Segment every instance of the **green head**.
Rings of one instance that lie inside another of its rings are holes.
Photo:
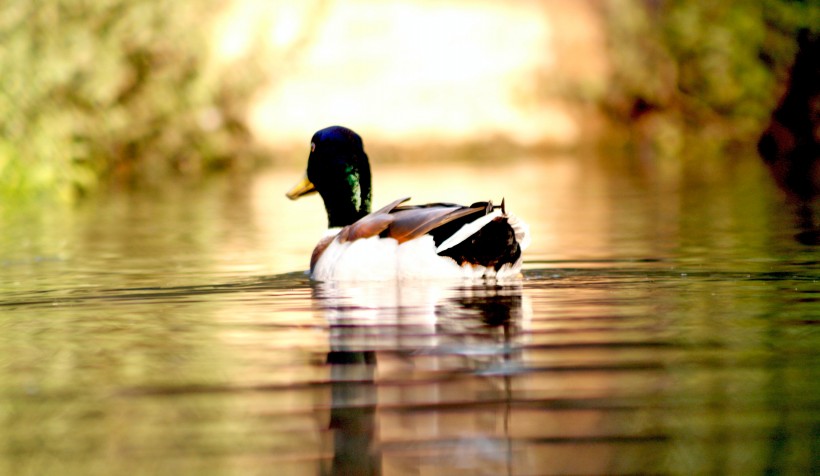
[[[290,198],[295,199],[313,192],[318,192],[323,199],[327,213],[329,227],[339,227],[351,224],[369,213],[371,206],[371,178],[369,162],[360,136],[351,130],[340,126],[332,126],[316,132],[311,139],[311,150],[308,161],[306,178],[286,195]]]

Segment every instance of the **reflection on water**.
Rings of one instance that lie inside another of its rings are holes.
[[[387,201],[411,185],[418,200],[441,198],[441,189],[460,201],[501,196],[538,231],[521,281],[503,284],[408,283],[337,285],[310,282],[301,270],[324,221],[320,203],[288,203],[282,194],[299,170],[274,172],[245,187],[229,187],[218,181],[203,188],[119,195],[69,211],[1,212],[0,259],[0,474],[625,474],[648,473],[695,474],[817,473],[820,430],[817,317],[820,313],[818,248],[799,243],[800,220],[760,175],[741,173],[736,181],[678,186],[556,162],[511,163],[504,174],[486,175],[492,165],[462,166],[442,164],[449,181],[418,169],[376,169],[376,202]]]
[[[334,435],[334,456],[327,474],[382,474],[383,465],[397,472],[426,467],[447,466],[480,469],[488,474],[505,474],[511,465],[511,439],[507,433],[511,400],[509,372],[514,368],[512,364],[521,351],[520,341],[525,320],[521,285],[476,285],[451,289],[439,283],[392,283],[363,285],[318,284],[313,295],[325,313],[330,327],[330,349],[327,360],[331,368],[331,386],[332,392],[330,428]],[[454,455],[451,431],[454,427],[463,441]],[[482,376],[479,386],[462,378],[465,371]],[[478,433],[468,425],[478,424],[492,431],[489,435]],[[447,417],[454,408],[462,415],[456,420]],[[458,387],[458,393],[451,394],[453,385]]]

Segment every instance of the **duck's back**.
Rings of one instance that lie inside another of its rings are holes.
[[[466,278],[494,277],[501,278],[519,275],[521,263],[521,251],[528,245],[529,235],[526,223],[507,213],[503,206],[493,206],[491,202],[478,202],[468,206],[445,203],[408,206],[400,206],[407,198],[396,201],[350,225],[328,235],[315,250],[311,265],[312,278],[320,280],[360,280]]]

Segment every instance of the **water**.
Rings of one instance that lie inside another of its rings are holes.
[[[535,236],[522,281],[503,285],[454,283],[328,285],[309,282],[302,270],[325,223],[319,200],[287,201],[282,194],[301,172],[287,167],[254,177],[146,191],[119,191],[72,208],[2,209],[0,247],[0,474],[380,474],[389,475],[518,474],[817,474],[820,469],[820,370],[817,323],[820,310],[819,251],[794,237],[806,231],[807,218],[785,202],[753,159],[708,182],[656,171],[628,170],[565,157],[494,164],[374,165],[376,205],[410,193],[419,201],[442,199],[464,202],[506,196],[508,206],[530,222]]]

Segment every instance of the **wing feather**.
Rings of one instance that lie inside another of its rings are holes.
[[[403,197],[392,202],[378,210],[367,215],[354,223],[343,228],[337,235],[339,242],[343,243],[349,241],[354,241],[361,238],[367,238],[378,235],[384,231],[394,220],[393,216],[389,213],[402,203],[408,201],[411,197]]]
[[[378,235],[388,228],[394,220],[394,215],[383,213],[385,214],[371,214],[364,217],[353,224],[342,229],[338,236],[340,242],[354,241],[363,238],[367,238]]]
[[[400,210],[393,213],[395,219],[387,229],[387,236],[394,238],[400,243],[405,242],[424,235],[438,227],[471,214],[483,212],[483,208],[471,208],[456,206],[444,206],[442,207],[434,207]]]
[[[389,213],[401,204],[409,200],[412,197],[406,197],[400,198],[395,200],[387,205],[376,211],[371,213],[370,215],[375,215],[385,213]]]
[[[424,235],[437,228],[446,224],[473,214],[479,214],[483,215],[487,213],[487,202],[479,202],[468,207],[452,204],[441,203],[416,206],[398,207],[403,203],[407,201],[410,197],[405,197],[396,200],[378,210],[367,215],[355,223],[343,228],[336,237],[341,243],[379,235],[396,239],[400,244]]]

